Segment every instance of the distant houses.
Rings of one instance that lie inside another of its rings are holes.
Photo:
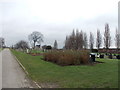
[[[97,51],[100,53],[116,53],[120,54],[120,49],[112,48],[110,48],[106,50],[105,48],[102,48]]]

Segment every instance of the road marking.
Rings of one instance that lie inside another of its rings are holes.
[[[40,88],[42,87],[38,85],[37,82],[33,81],[37,86],[39,88]]]

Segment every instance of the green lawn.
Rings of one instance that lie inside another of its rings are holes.
[[[43,53],[43,51],[37,50],[30,50],[31,53]]]
[[[103,88],[118,88],[118,60],[116,59],[112,60],[112,59],[103,60],[105,59],[97,59],[97,61],[103,61],[104,63],[93,65],[95,66],[80,65],[82,66],[66,66],[62,67],[55,64],[49,62],[43,61],[41,56],[33,56],[20,52],[12,50],[11,50],[13,53],[20,61],[25,67],[28,72],[29,72],[29,76],[34,80],[38,82],[40,85],[44,85],[44,83],[47,87],[47,84],[54,85],[57,87],[68,88]]]
[[[0,48],[0,51],[4,49],[2,48]]]

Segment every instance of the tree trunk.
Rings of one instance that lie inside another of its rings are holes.
[[[35,44],[36,42],[34,40],[34,50],[35,48]]]

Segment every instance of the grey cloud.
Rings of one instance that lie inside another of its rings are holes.
[[[37,17],[33,17],[27,12],[28,10],[29,9],[25,7],[24,2],[23,4],[19,3],[15,3],[9,4],[11,3],[5,3],[4,6],[5,4],[4,8],[2,5],[2,11],[0,8],[0,12],[2,12],[2,15],[0,15],[1,16],[5,16],[1,19],[4,21],[0,22],[0,26],[2,33],[2,34],[6,41],[6,45],[10,46],[14,44],[19,40],[27,40],[28,42],[28,35],[34,31],[38,31],[42,33],[44,36],[44,42],[41,44],[48,44],[53,45],[54,41],[57,40],[58,42],[59,47],[62,48],[64,45],[65,37],[71,33],[73,29],[77,29],[81,30],[81,29],[85,32],[87,32],[88,36],[90,31],[94,33],[94,35],[96,35],[96,31],[98,27],[101,31],[103,36],[104,30],[104,26],[106,22],[110,24],[111,33],[113,40],[114,38],[115,30],[117,26],[118,22],[117,23],[118,17],[117,18],[117,14],[116,10],[115,13],[109,13],[96,17],[89,19],[83,19],[79,18],[70,22],[65,23],[59,22],[55,23],[51,22],[47,22]],[[20,11],[23,9],[25,9],[25,11]]]

